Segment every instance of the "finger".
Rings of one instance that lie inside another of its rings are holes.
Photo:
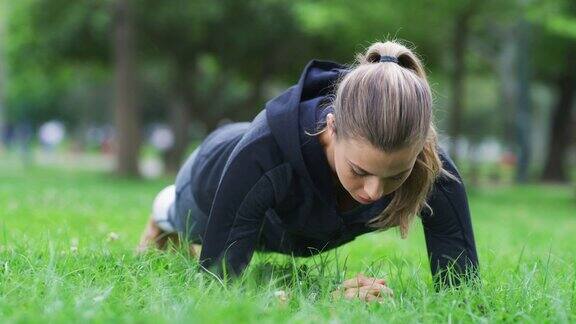
[[[346,291],[344,297],[347,299],[359,299],[365,301],[377,301],[382,299],[383,298],[378,295],[379,292],[377,290],[373,290],[366,287],[361,287],[363,288],[351,288]]]
[[[394,294],[392,289],[386,286],[383,285],[379,287],[378,291],[378,295],[381,296],[386,296],[393,297],[394,295]]]
[[[378,288],[374,287],[366,290],[371,294],[378,296],[385,297],[383,296],[393,297],[394,295],[393,290],[386,286],[379,286]],[[361,289],[363,288],[358,288]]]
[[[386,286],[380,285],[375,287],[365,286],[358,288],[360,296],[364,293],[369,294],[380,297],[394,297],[394,295],[393,290]]]
[[[386,285],[385,281],[380,279],[374,278],[365,277],[361,278],[353,278],[348,280],[343,283],[344,287],[348,288],[365,286],[382,285]]]
[[[382,299],[382,297],[373,295],[371,294],[367,294],[365,300],[365,301],[370,302],[374,302],[383,300]]]
[[[371,278],[366,277],[363,273],[358,273],[356,277],[351,278],[343,282],[343,286],[346,288],[360,287],[369,283]],[[376,279],[374,278],[372,278],[372,279]]]
[[[370,278],[366,278],[362,279],[363,286],[364,285],[387,285],[386,281],[383,279],[381,279],[369,277]]]
[[[346,288],[350,288],[359,287],[363,285],[363,283],[362,278],[358,277],[353,277],[353,278],[346,280],[343,282],[342,286]]]
[[[384,288],[385,288],[384,286],[376,287],[364,286],[359,288],[358,288],[361,294],[363,293],[368,294],[374,295],[375,296],[379,296],[381,295]]]
[[[368,295],[368,289],[364,288],[350,288],[345,291],[344,296],[347,299],[356,299],[356,298],[364,300],[366,299],[366,295]]]
[[[357,288],[349,288],[345,290],[344,296],[346,299],[350,299],[357,298],[359,295],[359,289]]]
[[[357,296],[360,300],[366,301],[370,298],[374,297],[378,297],[375,294],[376,292],[370,289],[368,289],[361,287],[363,288],[359,288],[359,290]],[[370,297],[371,296],[373,297]]]

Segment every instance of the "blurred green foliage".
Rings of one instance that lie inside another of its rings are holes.
[[[221,118],[232,110],[237,118],[249,118],[269,95],[263,94],[241,107],[231,105],[253,95],[255,83],[272,82],[287,84],[294,82],[305,63],[312,58],[330,59],[345,63],[353,63],[353,53],[360,52],[373,41],[396,37],[408,40],[422,56],[434,80],[446,79],[451,63],[449,54],[453,20],[460,11],[473,10],[473,45],[466,58],[475,78],[494,79],[489,56],[481,50],[500,47],[498,31],[513,25],[520,14],[539,26],[534,44],[547,47],[547,51],[535,51],[536,75],[555,74],[562,50],[576,39],[576,18],[566,9],[570,2],[561,0],[535,1],[525,4],[521,1],[409,1],[281,1],[277,0],[213,1],[202,0],[161,2],[146,0],[134,0],[137,37],[137,58],[143,91],[141,105],[145,107],[149,118],[157,118],[178,87],[182,87],[209,111]],[[111,0],[82,1],[62,0],[25,0],[5,3],[7,10],[6,57],[8,69],[7,102],[9,120],[28,119],[39,122],[49,117],[61,118],[74,124],[86,113],[91,120],[90,112],[106,110],[110,103],[110,91],[101,91],[111,84]],[[104,95],[97,109],[90,103],[95,97],[78,93],[93,92]],[[450,96],[445,90],[437,83],[437,88],[443,96]],[[241,93],[218,90],[239,88]],[[217,74],[224,75],[226,80],[218,80]],[[483,105],[496,106],[494,100]]]
[[[474,144],[488,137],[495,137],[509,146],[514,139],[516,74],[519,50],[515,43],[526,27],[530,27],[527,62],[530,81],[542,91],[533,91],[534,110],[542,129],[547,129],[546,120],[554,108],[559,78],[568,68],[565,55],[576,47],[576,3],[570,0],[455,1],[379,0],[358,1],[342,0],[290,1],[276,0],[218,1],[200,0],[174,1],[130,0],[134,11],[134,21],[138,91],[137,100],[144,122],[169,120],[171,107],[183,103],[197,125],[204,125],[207,130],[213,129],[222,119],[249,120],[263,107],[264,102],[295,82],[305,64],[314,58],[354,63],[354,56],[375,41],[398,38],[417,51],[425,63],[435,94],[438,124],[443,130],[447,129],[456,89],[450,83],[459,67],[455,62],[457,36],[465,32],[465,86],[460,133]],[[6,10],[5,55],[6,79],[4,119],[10,122],[27,121],[38,124],[53,117],[63,120],[72,128],[94,123],[103,123],[112,120],[113,74],[112,38],[115,0],[35,0],[1,1]],[[456,29],[465,20],[466,31]]]

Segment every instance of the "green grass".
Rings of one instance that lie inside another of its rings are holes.
[[[481,266],[482,287],[478,289],[467,288],[434,292],[421,227],[416,221],[408,240],[401,240],[395,231],[368,234],[343,247],[311,259],[291,258],[275,254],[256,254],[244,278],[226,287],[198,270],[196,261],[187,259],[182,253],[153,253],[135,257],[133,250],[148,214],[153,197],[170,179],[145,182],[119,179],[101,173],[32,167],[25,169],[15,163],[0,160],[0,322],[103,322],[111,320],[125,322],[274,322],[281,321],[308,322],[445,322],[449,321],[576,322],[576,206],[573,187],[540,186],[468,188]],[[332,301],[328,295],[334,283],[343,278],[348,278],[360,271],[387,279],[396,296],[382,304],[367,304],[360,301]],[[273,293],[284,289],[288,294],[288,302],[281,302]],[[117,233],[118,239],[110,239],[110,233]]]

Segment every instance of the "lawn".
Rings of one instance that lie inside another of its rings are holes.
[[[17,163],[0,159],[0,322],[154,322],[335,322],[446,322],[451,321],[576,322],[576,204],[573,188],[541,185],[468,188],[481,267],[482,287],[477,289],[467,288],[436,292],[433,287],[426,255],[422,229],[417,220],[408,239],[402,241],[396,231],[368,234],[341,248],[310,259],[292,258],[274,254],[256,253],[244,279],[225,287],[198,270],[196,261],[188,259],[182,252],[165,253],[155,252],[138,257],[132,253],[156,192],[171,181],[167,178],[151,181],[122,180],[99,172],[73,171],[43,167],[24,168]],[[331,300],[329,292],[337,280],[350,277],[359,271],[387,279],[396,296],[384,302],[367,304],[360,301]],[[285,291],[287,298],[278,298],[279,290]]]

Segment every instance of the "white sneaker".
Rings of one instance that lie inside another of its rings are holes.
[[[170,185],[165,188],[158,193],[154,200],[153,204],[153,208],[152,217],[155,223],[164,231],[168,233],[172,233],[176,231],[173,226],[170,222],[168,218],[169,213],[169,209],[175,200],[175,185]]]

